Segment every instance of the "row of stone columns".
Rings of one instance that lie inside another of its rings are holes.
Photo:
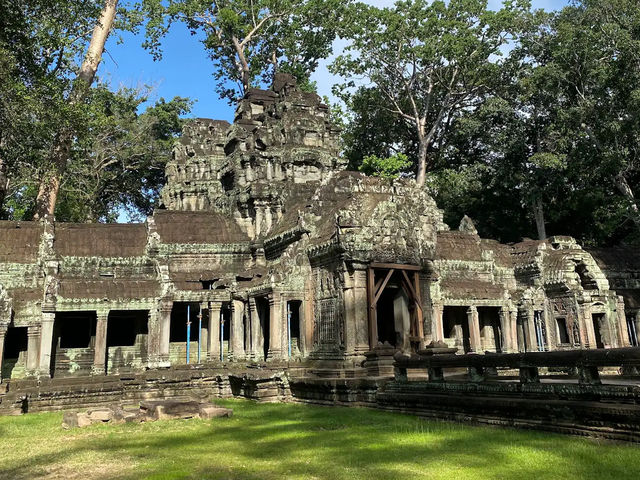
[[[502,335],[502,352],[518,352],[517,327],[517,311],[513,309],[508,309],[505,307],[500,307],[499,312],[499,316]],[[471,352],[482,353],[483,349],[480,325],[480,320],[477,306],[472,305],[467,308],[467,321],[469,333],[469,347]],[[431,310],[432,322],[432,336],[435,341],[444,341],[444,327],[443,323],[444,305],[440,303],[434,303]]]

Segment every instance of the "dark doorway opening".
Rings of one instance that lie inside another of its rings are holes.
[[[465,353],[471,351],[469,325],[468,320],[467,307],[463,306],[444,306],[443,311],[443,325],[445,341],[450,347],[462,349]]]
[[[25,372],[28,340],[27,327],[9,327],[6,334],[4,347],[4,351],[2,365],[2,378],[11,378],[15,376],[23,376]]]
[[[378,342],[382,344],[386,342],[393,346],[397,346],[397,336],[394,319],[394,298],[397,292],[397,289],[389,287],[383,291],[378,301],[377,308],[377,316]]]
[[[596,348],[605,348],[604,338],[603,331],[604,330],[605,314],[603,313],[592,314],[593,327],[594,329],[596,344]]]
[[[266,360],[268,355],[269,350],[270,328],[270,312],[268,300],[264,298],[256,298],[256,307],[259,319],[260,325],[260,329],[262,333],[262,347],[263,359]]]
[[[139,343],[139,336],[148,334],[148,310],[139,311],[112,311],[109,313],[107,334],[107,347],[118,346],[133,346]]]
[[[370,346],[374,346],[379,343],[386,343],[397,348],[416,351],[424,345],[423,324],[423,319],[420,290],[420,267],[410,265],[388,264],[374,264],[370,266],[368,273],[368,289],[370,324]]]
[[[170,336],[170,342],[187,342],[187,317],[190,323],[190,341],[197,342],[198,338],[198,322],[199,304],[195,302],[174,302],[171,313]]]
[[[94,346],[97,318],[95,311],[83,311],[79,312],[59,312],[55,315],[53,339],[51,376],[63,376],[88,374],[93,366],[94,356]]]
[[[503,352],[502,331],[502,327],[500,321],[500,307],[477,307],[479,319],[480,333],[483,351],[487,351],[499,353]]]
[[[111,311],[108,318],[107,335],[107,360],[106,364],[109,371],[140,367],[146,363],[148,352],[147,348],[148,330],[148,310],[136,310],[134,311]]]
[[[568,327],[566,318],[562,317],[556,317],[556,321],[558,340],[558,345],[565,345],[570,344],[570,339]]]
[[[296,300],[287,301],[287,310],[289,317],[289,326],[291,345],[291,355],[294,356],[301,354],[302,350],[301,333],[301,322],[302,314],[301,316],[302,301]]]

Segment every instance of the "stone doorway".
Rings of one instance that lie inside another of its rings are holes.
[[[171,365],[193,364],[198,362],[198,349],[200,346],[201,358],[201,362],[206,358],[207,340],[206,330],[204,328],[200,330],[199,316],[201,311],[199,302],[174,302],[171,313],[170,328],[170,338],[169,353]],[[188,343],[188,349],[187,346],[187,336],[189,336]],[[189,360],[187,363],[187,349]]]
[[[478,312],[480,332],[480,339],[482,347],[482,351],[488,352],[499,353],[503,353],[503,343],[502,326],[500,320],[500,307],[477,307]]]
[[[97,318],[96,311],[81,311],[79,312],[58,312],[55,316],[52,351],[51,376],[90,375],[94,361],[95,341]]]
[[[301,333],[303,329],[301,324],[302,318],[301,312],[302,310],[302,301],[296,300],[291,300],[287,302],[287,313],[289,345],[289,357],[295,357],[303,354],[303,349]]]
[[[607,329],[605,324],[606,320],[606,317],[604,313],[592,313],[592,319],[595,337],[596,344],[596,348],[605,348],[606,342],[608,342],[607,333]]]
[[[140,370],[146,365],[148,356],[148,310],[117,310],[109,312],[107,329],[106,362],[107,374],[125,371]]]
[[[3,358],[0,364],[2,365],[1,378],[5,379],[16,378],[22,378],[26,376],[26,370],[27,348],[28,342],[27,327],[9,327],[6,334]]]
[[[443,324],[444,342],[451,348],[456,348],[466,353],[471,351],[470,336],[468,314],[467,312],[468,308],[464,306],[444,306],[443,311]]]
[[[369,330],[370,348],[374,348],[379,343],[388,343],[397,348],[416,351],[424,347],[423,318],[420,291],[419,267],[410,265],[388,264],[374,264],[369,265],[367,286],[369,321]]]
[[[270,344],[270,311],[268,298],[259,297],[255,299],[261,335],[259,335],[257,349],[257,353],[263,355],[259,360],[267,361]]]

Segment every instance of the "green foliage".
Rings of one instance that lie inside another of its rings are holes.
[[[177,97],[168,102],[162,98],[139,114],[142,105],[148,102],[149,88],[145,91],[123,88],[116,92],[110,91],[105,84],[92,89],[85,127],[81,130],[74,146],[72,159],[62,186],[55,217],[69,221],[115,221],[124,210],[131,218],[140,219],[151,213],[164,181],[164,166],[170,157],[173,144],[182,127],[180,116],[188,113],[191,103],[188,99]]]
[[[372,155],[364,157],[362,163],[359,168],[359,170],[367,175],[390,179],[397,178],[403,174],[406,174],[408,170],[412,165],[407,156],[401,153],[386,158],[382,158]]]
[[[4,218],[29,219],[33,217],[39,182],[51,171],[50,153],[60,131],[64,129],[74,132],[70,155],[67,161],[56,208],[56,219],[70,221],[112,221],[125,209],[133,218],[148,214],[164,178],[163,168],[175,137],[180,133],[181,121],[179,117],[190,109],[188,100],[179,97],[169,102],[161,100],[140,113],[148,99],[149,90],[124,89],[113,93],[105,83],[92,88],[81,102],[68,102],[79,65],[105,1],[80,1],[76,0],[19,2],[11,0],[0,0],[0,204]],[[135,30],[143,19],[140,13],[120,7],[114,30]]]
[[[416,161],[418,167],[417,181],[422,184],[425,171],[433,167],[433,161],[428,160],[429,152],[441,146],[449,126],[457,117],[478,107],[483,102],[500,75],[500,65],[495,59],[502,55],[501,49],[510,39],[518,17],[528,5],[508,3],[498,13],[488,9],[486,0],[457,0],[445,1],[410,0],[397,2],[394,7],[381,9],[358,3],[351,8],[343,35],[351,41],[343,53],[329,66],[333,72],[349,80],[337,87],[336,91],[345,97],[347,104],[355,103],[350,97],[356,84],[352,78],[363,78],[374,87],[391,124],[409,124],[419,145]],[[361,89],[355,93],[363,96]]]
[[[368,155],[388,156],[401,151],[417,163],[420,139],[414,121],[397,114],[412,112],[408,85],[417,90],[424,87],[423,72],[439,71],[442,80],[460,55],[460,68],[469,65],[464,84],[475,86],[466,108],[446,112],[428,150],[429,185],[448,222],[455,225],[465,213],[474,219],[481,234],[510,242],[536,235],[534,208],[542,206],[548,234],[571,234],[584,243],[597,245],[637,240],[640,236],[640,216],[637,199],[640,185],[640,95],[637,87],[640,83],[640,4],[631,0],[586,0],[574,2],[558,12],[530,11],[525,3],[508,5],[502,11],[483,13],[484,2],[432,3],[427,32],[438,32],[438,40],[411,43],[425,12],[407,16],[415,2],[403,2],[392,9],[373,9],[375,22],[365,13],[355,32],[358,41],[353,48],[372,52],[362,58],[340,57],[334,68],[338,73],[351,71],[377,81],[355,89],[355,82],[344,83],[342,92],[349,109],[344,133],[345,153],[354,168]],[[462,28],[467,18],[482,18],[496,36],[487,38],[506,39],[496,32],[509,32],[510,52],[504,59],[494,55],[485,63],[475,64],[466,48],[481,45],[474,37],[474,26]],[[392,47],[377,68],[372,68],[376,49]],[[429,105],[439,105],[450,91],[434,84],[433,89],[442,88]],[[447,9],[460,8],[464,13],[444,21]],[[378,38],[393,39],[390,32],[397,35],[397,40],[377,46]],[[432,57],[443,60],[428,67],[422,62]],[[434,126],[434,114],[426,117],[426,123]],[[404,52],[414,52],[414,57],[403,60]],[[371,35],[373,47],[363,46]],[[428,97],[417,97],[418,105]]]

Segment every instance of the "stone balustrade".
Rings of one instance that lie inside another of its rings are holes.
[[[640,347],[626,348],[575,350],[560,351],[495,354],[489,353],[482,355],[431,354],[424,350],[421,354],[406,355],[401,353],[395,355],[394,369],[396,382],[408,382],[407,369],[426,370],[429,382],[445,382],[445,369],[467,369],[468,382],[481,382],[493,378],[507,381],[509,377],[498,377],[498,369],[510,369],[519,371],[518,381],[523,384],[538,383],[546,377],[540,374],[541,370],[553,370],[554,377],[557,381],[557,375],[565,375],[567,380],[575,381],[576,377],[579,384],[596,385],[601,384],[600,369],[614,366],[620,372],[637,372],[640,365]],[[459,379],[459,375],[453,378]]]

